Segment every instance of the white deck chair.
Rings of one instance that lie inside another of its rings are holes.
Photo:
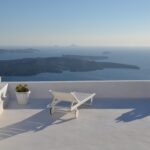
[[[50,109],[50,114],[52,115],[56,109],[60,109],[66,111],[72,111],[70,112],[74,111],[75,113],[75,117],[77,118],[79,114],[78,107],[81,106],[81,105],[87,103],[85,104],[91,105],[93,100],[93,97],[97,94],[93,93],[92,94],[88,93],[73,92],[69,93],[61,92],[51,91],[50,89],[50,92],[53,98],[51,104],[49,105]],[[65,102],[69,103],[69,107],[64,107],[61,105],[62,106],[57,105],[61,103],[61,102]]]
[[[0,88],[0,115],[2,113],[8,102],[7,95],[8,88],[8,84],[4,85],[4,86]]]

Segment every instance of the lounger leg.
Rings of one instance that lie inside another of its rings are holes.
[[[91,104],[92,106],[93,100],[93,98],[91,98],[90,106]]]
[[[93,101],[93,98],[91,98],[91,99],[84,104],[84,105],[89,106],[91,106]]]
[[[79,114],[79,110],[77,108],[75,111],[75,118],[78,118]]]
[[[51,116],[54,112],[54,108],[52,107],[50,107],[50,114]]]

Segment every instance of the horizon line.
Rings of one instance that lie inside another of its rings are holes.
[[[21,45],[17,44],[19,45],[0,45],[0,47],[30,47],[28,48],[37,47],[61,47],[59,48],[67,47],[73,47],[71,48],[75,47],[73,48],[78,47],[137,47],[135,48],[141,47],[150,48],[150,45],[80,45],[76,44],[64,45],[56,45],[58,44],[54,45],[56,44],[52,45]]]

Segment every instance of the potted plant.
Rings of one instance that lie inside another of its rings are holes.
[[[27,104],[29,100],[29,96],[31,92],[30,91],[27,84],[18,84],[16,87],[16,95],[18,103],[19,104]]]

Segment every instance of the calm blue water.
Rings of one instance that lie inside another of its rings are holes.
[[[55,47],[51,48],[37,48],[40,50],[39,52],[22,54],[15,54],[10,53],[0,54],[0,59],[14,59],[18,58],[37,57],[47,57],[60,56],[64,54],[68,54],[87,55],[104,55],[109,57],[109,59],[105,60],[98,60],[101,61],[105,61],[135,65],[139,66],[141,70],[120,69],[109,69],[93,71],[85,72],[72,72],[66,71],[62,73],[45,73],[39,74],[35,76],[21,76],[2,77],[3,82],[4,81],[58,81],[65,80],[63,81],[76,80],[149,80],[150,78],[150,48],[81,48],[77,47],[71,48],[64,48]],[[102,52],[107,51],[111,52],[109,54],[105,54]]]

